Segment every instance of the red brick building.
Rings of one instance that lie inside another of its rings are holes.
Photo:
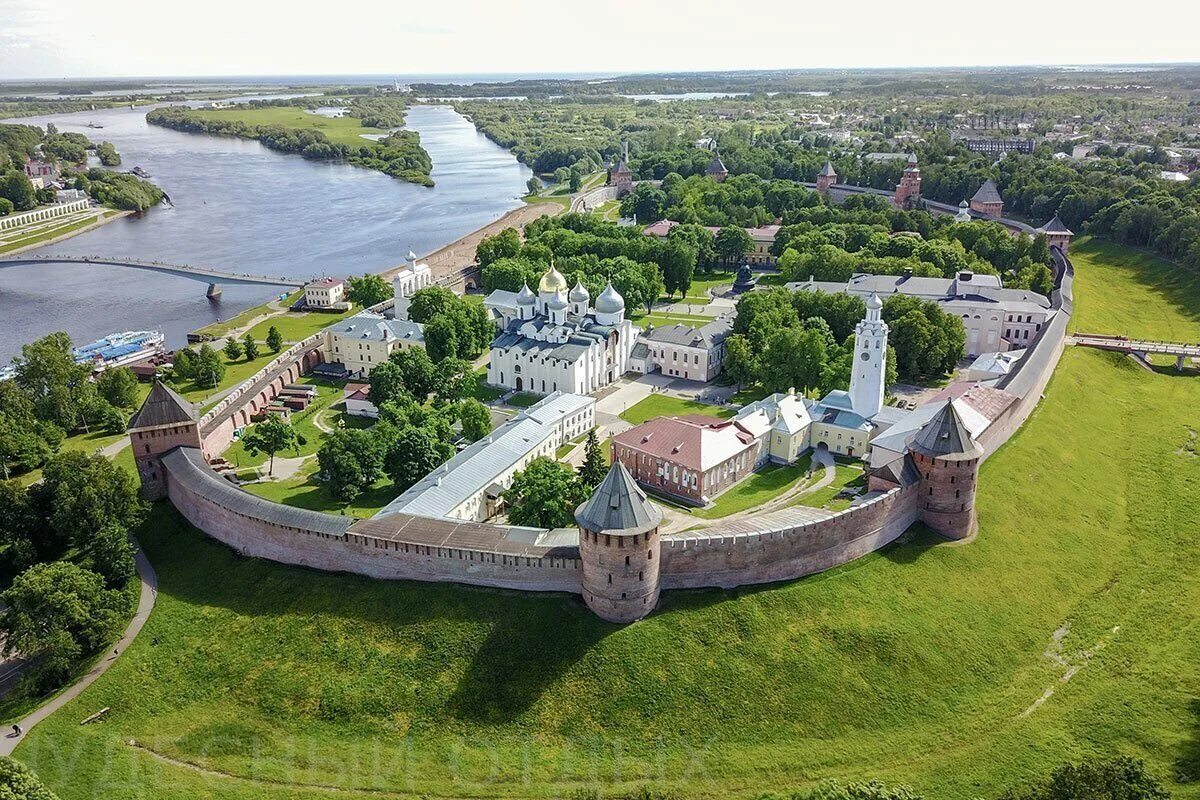
[[[894,201],[896,206],[903,209],[912,209],[916,207],[920,200],[921,177],[915,154],[910,154],[900,182],[896,187]]]
[[[682,417],[665,417],[653,419],[613,437],[612,460],[621,462],[640,485],[652,491],[673,497],[692,505],[703,505],[754,471],[759,461],[760,441],[738,422],[701,415],[689,415]]]
[[[1003,214],[1003,201],[993,180],[987,179],[971,199],[970,204],[970,209],[990,218],[999,219]]]

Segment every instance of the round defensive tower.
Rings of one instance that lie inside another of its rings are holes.
[[[590,498],[576,509],[575,517],[580,530],[580,554],[582,565],[582,589],[585,602],[592,611],[607,621],[622,623],[633,622],[646,616],[656,607],[660,589],[659,573],[660,555],[659,526],[662,519],[661,511],[649,501],[621,462],[615,462]]]
[[[919,519],[940,535],[953,539],[965,539],[976,530],[975,497],[979,464],[984,451],[965,425],[957,398],[948,402],[920,430],[910,446],[911,455],[920,473]]]

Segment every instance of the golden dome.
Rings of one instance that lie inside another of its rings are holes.
[[[552,265],[550,269],[541,277],[538,288],[539,294],[545,293],[552,294],[560,291],[565,293],[569,290],[569,286],[564,276]]]

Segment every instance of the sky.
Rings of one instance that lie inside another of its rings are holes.
[[[618,73],[755,69],[1121,63],[1200,61],[1200,45],[1194,35],[1200,16],[1195,0],[1141,0],[1135,8],[1106,0],[1089,4],[1020,0],[897,3],[893,0],[854,0],[850,3],[761,0],[751,3],[702,0],[610,0],[598,3],[575,0],[446,0],[418,3],[407,0],[355,0],[349,4],[290,0],[0,0],[0,79],[143,76],[316,75],[420,75],[436,73]]]

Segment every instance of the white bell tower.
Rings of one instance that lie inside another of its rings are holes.
[[[881,317],[883,304],[877,294],[871,294],[866,303],[866,316],[857,326],[855,332],[855,351],[849,391],[852,406],[855,413],[867,419],[876,415],[883,407],[885,385],[888,327]]]

